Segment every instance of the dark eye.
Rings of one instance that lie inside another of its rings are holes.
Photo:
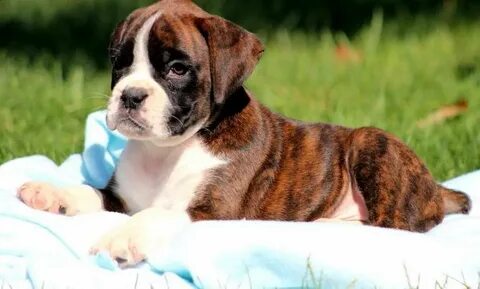
[[[178,63],[174,63],[170,66],[169,73],[169,74],[173,74],[178,76],[182,76],[186,74],[188,71],[188,67],[181,63],[176,62]]]

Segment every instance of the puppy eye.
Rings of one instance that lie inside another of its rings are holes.
[[[173,73],[174,75],[181,76],[185,75],[188,71],[188,67],[181,63],[177,63],[179,62],[172,64],[170,68],[169,73]]]

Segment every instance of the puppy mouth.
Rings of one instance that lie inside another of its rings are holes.
[[[113,131],[115,130],[119,130],[121,132],[130,132],[135,131],[133,132],[140,133],[145,132],[149,130],[149,126],[143,121],[137,119],[128,113],[127,113],[120,116],[117,116],[114,121],[107,117],[107,124],[109,128]]]
[[[143,124],[145,123],[139,121],[132,117],[133,116],[128,115],[127,117],[122,119],[119,121],[120,123],[125,122],[127,122],[127,125],[131,125],[141,130],[146,130],[147,128],[146,124]]]
[[[146,126],[138,121],[131,117],[127,117],[119,120],[118,123],[117,127],[120,127],[120,129],[118,130],[122,131],[122,128],[125,128],[129,130],[134,129],[134,130],[142,132],[146,130]]]

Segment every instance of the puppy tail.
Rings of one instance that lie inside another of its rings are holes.
[[[446,187],[439,186],[440,193],[443,199],[444,205],[444,210],[445,214],[452,214],[456,213],[467,214],[471,211],[471,201],[469,197],[465,193],[445,188]]]

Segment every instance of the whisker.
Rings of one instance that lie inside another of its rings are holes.
[[[117,48],[110,48],[108,49],[109,53],[116,54],[118,54],[121,50]]]
[[[206,127],[201,129],[204,130],[210,134],[213,135],[213,131],[209,129]]]
[[[91,108],[92,111],[105,110],[105,107],[103,106],[98,106]]]
[[[182,108],[186,108],[191,109],[189,108],[194,108],[196,104],[197,104],[199,100],[194,101],[192,104],[191,104],[183,106],[182,105],[178,105],[178,104],[174,106]]]
[[[106,100],[107,98],[103,96],[86,96],[87,99],[99,99]]]
[[[173,115],[170,116],[175,119],[181,124],[182,128],[185,126],[183,122],[178,118]]]
[[[106,99],[110,98],[110,95],[104,93],[98,92],[93,92],[92,94],[95,96],[99,97],[108,98]]]

